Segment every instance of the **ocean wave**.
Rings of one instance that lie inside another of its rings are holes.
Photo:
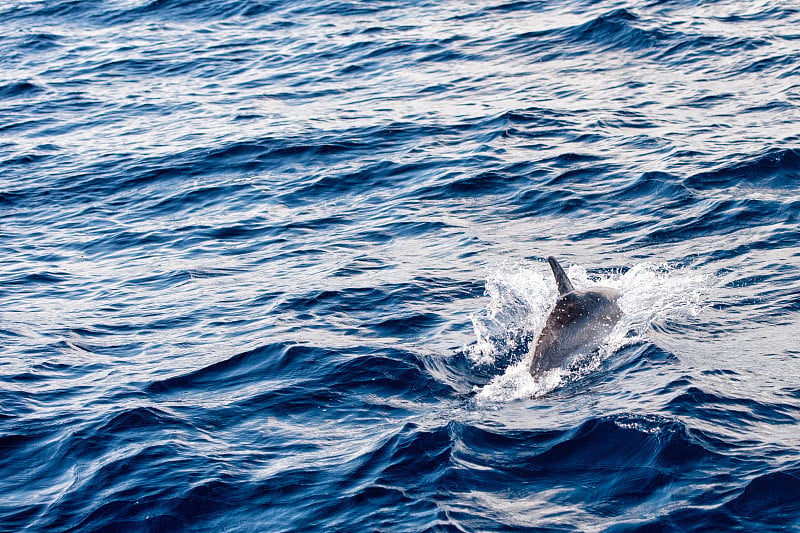
[[[794,148],[769,148],[758,154],[732,157],[731,161],[720,164],[718,168],[691,176],[685,180],[687,186],[702,190],[714,188],[741,187],[756,187],[761,190],[766,189],[779,189],[794,190],[798,176],[800,176],[800,149]]]

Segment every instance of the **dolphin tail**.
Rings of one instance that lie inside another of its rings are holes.
[[[550,256],[548,260],[554,275],[558,289],[559,294],[562,295],[574,290],[573,286],[567,275],[554,257]]]

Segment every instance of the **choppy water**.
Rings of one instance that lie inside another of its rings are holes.
[[[800,528],[800,10],[789,1],[511,1],[377,2],[220,0],[28,1],[4,2],[0,12],[0,525],[2,531],[768,531]],[[598,352],[537,380],[527,373],[531,345],[556,295],[545,256],[559,256],[578,286],[603,285],[621,289],[624,319]]]

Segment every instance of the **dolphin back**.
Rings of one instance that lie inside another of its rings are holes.
[[[563,269],[554,257],[550,256],[548,260],[554,275],[558,289],[559,295],[564,295],[574,290],[572,283]]]
[[[597,349],[612,330],[622,314],[617,302],[618,292],[609,288],[596,288],[589,290],[573,290],[557,298],[555,306],[548,317],[537,341],[530,369],[531,373],[535,375],[554,368],[567,366],[578,354],[586,354]]]

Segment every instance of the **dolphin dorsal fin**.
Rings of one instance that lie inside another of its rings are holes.
[[[554,275],[558,289],[559,295],[564,295],[574,290],[572,283],[563,269],[554,257],[550,256],[548,260]]]

